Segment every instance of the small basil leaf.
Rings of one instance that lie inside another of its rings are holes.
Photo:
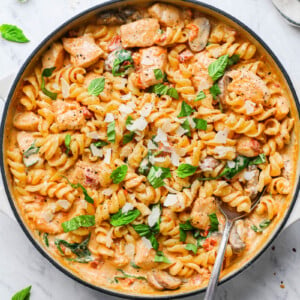
[[[197,168],[197,166],[193,166],[189,164],[180,164],[176,172],[178,176],[178,177],[183,178],[185,178],[192,175],[196,172]]]
[[[186,117],[191,115],[195,110],[189,105],[184,101],[183,101],[181,105],[181,110],[178,116],[179,117]]]
[[[133,60],[131,56],[131,52],[123,49],[121,50],[116,51],[116,57],[113,63],[112,74],[115,76],[123,76],[129,68],[133,67]],[[126,64],[123,63],[127,62],[126,63]]]
[[[68,133],[65,137],[66,154],[68,155],[70,150],[71,135],[69,134]]]
[[[133,225],[132,223],[132,226],[137,233],[141,236],[143,237],[144,236],[148,236],[146,235],[151,234],[151,230],[150,226],[149,226],[145,224],[141,224]]]
[[[259,226],[262,230],[263,229],[269,226],[271,222],[270,220],[266,220],[262,222],[259,224]]]
[[[68,183],[71,187],[76,189],[79,188],[81,189],[84,195],[86,201],[92,204],[94,203],[94,200],[89,196],[87,191],[80,183],[74,184],[69,181],[67,177],[63,176],[67,181]]]
[[[122,212],[121,208],[118,212],[110,216],[110,224],[115,227],[120,226],[126,225],[132,222],[133,221],[141,214],[139,210],[137,209],[131,210],[126,213],[122,213]]]
[[[214,232],[214,231],[218,231],[218,227],[219,223],[217,216],[215,213],[210,214],[208,215],[210,220],[210,226],[209,231]]]
[[[219,87],[217,83],[215,83],[209,90],[211,94],[212,95],[214,100],[216,100],[218,95],[221,94],[220,88]]]
[[[28,40],[21,29],[14,25],[8,24],[2,24],[0,27],[0,31],[3,38],[9,41],[17,42],[20,43],[24,43],[29,42],[29,38]]]
[[[44,77],[50,77],[55,69],[57,67],[54,67],[50,68],[45,68],[42,72],[42,74],[41,89],[44,94],[53,100],[56,100],[57,96],[57,93],[54,93],[50,91],[45,88],[45,81]]]
[[[153,248],[153,249],[157,250],[159,246],[159,244],[154,234],[155,233],[151,233],[147,238],[149,239]]]
[[[85,256],[87,257],[83,257],[79,258],[80,257],[74,258],[66,258],[66,260],[74,262],[83,263],[87,263],[93,261],[93,258],[89,256]]]
[[[180,237],[180,241],[185,242],[187,234],[186,235],[186,231],[189,231],[194,229],[194,228],[191,224],[189,220],[188,220],[184,223],[180,223],[179,225]]]
[[[156,80],[158,80],[163,79],[163,75],[164,76],[162,71],[159,69],[154,69],[154,73]]]
[[[106,145],[108,145],[108,143],[104,141],[100,140],[94,143],[93,144],[98,148],[100,148]]]
[[[128,125],[132,125],[133,118],[129,115],[126,120],[125,122],[126,128]]]
[[[108,141],[114,143],[116,138],[115,125],[115,121],[114,121],[110,123],[109,123],[107,127],[107,137]]]
[[[236,54],[235,54],[230,57],[228,59],[227,67],[229,67],[239,62],[240,58],[240,55]]]
[[[193,118],[194,122],[195,122],[196,126],[195,128],[201,130],[206,130],[207,128],[207,122],[206,120],[197,118]]]
[[[233,168],[229,167],[228,162],[226,166],[219,176],[223,176],[228,179],[232,179],[235,175],[247,167],[249,163],[250,159],[248,157],[240,156],[240,155],[234,160],[235,164]]]
[[[49,247],[48,233],[44,233],[43,236],[43,240],[46,246]]]
[[[186,119],[181,125],[181,127],[185,129],[186,131],[185,135],[188,135],[186,136],[191,137],[191,129],[188,119]]]
[[[143,280],[147,281],[147,278],[143,276],[137,276],[129,274],[125,272],[121,269],[116,269],[124,275],[120,276],[114,276],[115,281],[118,282],[117,279],[133,278],[136,279]]]
[[[136,269],[140,269],[142,267],[137,266],[134,261],[130,261],[130,263],[131,267],[132,267]]]
[[[99,96],[100,93],[104,90],[105,82],[105,78],[103,77],[99,78],[96,78],[91,81],[88,87],[88,94],[90,95]]]
[[[11,299],[12,300],[29,300],[30,298],[30,296],[31,286],[29,286],[19,291],[15,294],[13,296]]]
[[[68,232],[76,230],[81,227],[87,227],[94,226],[95,224],[95,216],[93,215],[80,215],[62,223],[62,227],[64,231],[64,232]]]
[[[199,101],[205,99],[206,97],[205,93],[202,91],[200,91],[197,95],[195,100],[193,101]]]
[[[179,98],[179,97],[178,93],[176,89],[172,87],[170,87],[167,92],[167,95],[173,98],[178,100]]]
[[[170,87],[161,83],[157,84],[156,84],[150,87],[150,92],[154,93],[160,96],[163,95],[168,95],[176,99],[180,98],[179,97],[178,93],[176,89],[172,87]]]
[[[162,253],[164,252],[158,251],[157,252],[154,259],[155,262],[159,262],[166,263],[170,264],[172,262]]]
[[[185,247],[185,249],[191,251],[195,254],[197,254],[197,249],[198,247],[196,245],[192,244],[186,244]]]
[[[151,185],[155,188],[156,188],[160,187],[164,185],[164,181],[162,181],[166,178],[170,178],[171,177],[171,173],[169,168],[158,167],[156,166],[152,166],[147,177],[148,180]]]
[[[34,143],[23,153],[23,157],[25,158],[29,158],[28,157],[39,152],[39,147],[36,147]]]
[[[128,166],[126,165],[122,165],[115,169],[110,176],[110,177],[113,181],[114,184],[117,184],[121,182],[125,179],[128,170]]]
[[[211,78],[215,81],[224,75],[224,73],[228,63],[228,59],[229,57],[227,54],[220,57],[215,61],[211,63],[208,67],[208,73]]]
[[[133,140],[135,133],[133,132],[128,133],[130,134],[125,134],[123,138],[123,145],[127,145],[126,144]]]
[[[255,156],[249,163],[249,165],[256,165],[261,164],[266,162],[266,157],[264,153],[261,153],[263,154],[259,154],[256,158]]]

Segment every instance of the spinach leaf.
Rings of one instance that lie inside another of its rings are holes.
[[[126,213],[122,213],[122,212],[121,208],[117,213],[111,215],[110,218],[110,224],[115,227],[120,226],[126,225],[132,222],[141,214],[139,210],[138,209],[134,209],[129,211]]]
[[[200,91],[197,95],[195,100],[193,101],[199,101],[205,99],[206,97],[205,93],[202,91]]]
[[[114,121],[110,123],[109,123],[107,127],[107,137],[108,141],[114,143],[116,138],[115,125],[115,121]]]
[[[264,231],[262,230],[266,228],[270,225],[271,221],[272,220],[266,220],[262,221],[259,225],[259,227],[255,226],[257,225],[253,225],[252,224],[251,229],[258,233],[260,233]]]
[[[116,51],[116,58],[113,63],[112,74],[115,76],[123,76],[126,72],[128,69],[133,67],[133,60],[131,56],[131,52],[123,49],[121,50]]]
[[[211,63],[208,67],[208,73],[211,78],[215,81],[224,75],[224,73],[228,63],[228,59],[229,57],[227,54],[220,57],[215,61]]]
[[[43,236],[43,240],[46,246],[49,247],[48,233],[44,233]]]
[[[88,94],[90,95],[99,96],[100,93],[104,90],[105,82],[105,78],[103,77],[99,78],[96,78],[91,81],[88,87]]]
[[[118,167],[111,173],[110,177],[113,181],[114,184],[117,184],[121,182],[125,179],[128,170],[128,166],[127,165],[123,165]]]
[[[198,249],[197,245],[191,244],[187,244],[185,245],[185,249],[186,249],[193,252],[195,254],[197,254],[197,249]]]
[[[19,291],[15,294],[13,296],[11,299],[12,300],[29,300],[30,298],[30,296],[31,286],[29,286]]]
[[[66,153],[68,156],[70,149],[71,136],[70,134],[66,134],[65,139]]]
[[[41,80],[41,89],[44,94],[53,100],[56,100],[57,96],[57,93],[54,93],[50,91],[45,88],[45,77],[50,77],[55,69],[57,68],[55,67],[51,67],[53,68],[46,68],[42,71]]]
[[[210,226],[209,231],[214,232],[214,231],[218,231],[218,227],[219,223],[217,216],[215,213],[210,214],[208,215],[210,220]]]
[[[20,43],[24,43],[29,42],[29,38],[28,40],[21,29],[14,25],[8,24],[2,24],[0,27],[0,32],[3,38],[9,41],[17,42]]]
[[[160,70],[162,69],[154,69],[154,73],[156,80],[164,79],[163,78],[164,76],[162,71]]]
[[[194,128],[201,130],[206,130],[207,128],[207,121],[203,119],[195,118],[193,118],[194,123],[195,121],[196,127]]]
[[[186,119],[181,125],[181,127],[185,129],[187,132],[184,134],[187,135],[189,137],[191,137],[191,129],[188,119]]]
[[[183,101],[181,105],[181,110],[178,116],[179,117],[186,117],[192,114],[192,112],[196,111],[189,105],[184,101]]]
[[[194,174],[196,171],[198,167],[197,166],[193,166],[189,164],[180,164],[176,172],[179,178],[185,178]]]
[[[215,83],[209,90],[211,94],[212,95],[214,100],[216,100],[218,95],[221,94],[220,88],[219,87],[217,83]]]
[[[87,227],[94,226],[95,224],[95,216],[93,215],[80,215],[62,223],[62,225],[64,232],[69,232],[75,230],[76,230],[81,227]]]
[[[163,252],[159,251],[157,251],[154,259],[155,262],[159,262],[166,263],[170,264],[171,262],[164,254]]]
[[[170,178],[171,177],[171,173],[169,168],[158,167],[156,166],[152,166],[147,177],[148,180],[151,185],[155,188],[156,188],[160,187],[164,185],[164,181],[162,181],[166,178]]]
[[[118,271],[122,273],[122,277],[121,275],[117,276],[114,276],[114,279],[117,283],[118,281],[118,279],[132,278],[140,280],[144,280],[147,281],[147,278],[143,276],[137,276],[129,274],[125,272],[121,269],[117,269]]]

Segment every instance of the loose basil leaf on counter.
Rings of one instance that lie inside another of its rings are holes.
[[[130,261],[131,268],[132,267],[136,269],[140,269],[142,267],[140,267],[137,265],[136,265],[134,261]]]
[[[208,73],[211,78],[215,81],[222,77],[228,64],[228,61],[229,57],[227,54],[220,57],[215,61],[211,63],[208,67]]]
[[[163,252],[159,251],[157,251],[154,259],[155,262],[159,262],[166,263],[170,264],[171,262],[164,254]]]
[[[149,88],[149,91],[156,94],[160,96],[163,95],[168,95],[176,99],[180,98],[179,97],[178,93],[176,89],[163,84],[164,83],[159,83],[154,85]]]
[[[108,145],[108,143],[104,141],[100,140],[94,143],[93,144],[98,148],[100,148],[106,145]]]
[[[117,213],[111,215],[110,218],[110,224],[115,227],[120,226],[126,225],[132,222],[141,214],[139,210],[138,209],[134,209],[129,211],[126,213],[122,213],[122,212],[121,208]]]
[[[124,275],[114,276],[114,279],[117,283],[118,281],[118,279],[132,278],[136,279],[143,280],[147,281],[147,278],[143,276],[138,276],[129,274],[125,272],[121,269],[116,269]]]
[[[96,78],[91,81],[88,87],[88,94],[91,95],[95,96],[99,96],[100,93],[104,90],[105,82],[105,78],[103,77],[99,78]]]
[[[227,67],[229,67],[239,62],[240,58],[240,55],[236,54],[235,54],[230,57],[228,59]]]
[[[90,257],[91,254],[88,248],[88,244],[90,239],[91,234],[89,234],[87,238],[83,241],[80,243],[68,243],[67,241],[60,239],[55,240],[55,244],[60,253],[64,256],[64,253],[61,248],[61,245],[63,245],[71,250],[77,257],[81,258],[86,257]]]
[[[180,223],[179,226],[180,237],[180,241],[184,242],[185,241],[187,236],[186,231],[189,231],[194,229],[194,228],[191,224],[189,220],[184,223]]]
[[[196,125],[195,128],[201,130],[206,130],[207,128],[207,121],[203,119],[195,118],[193,118],[193,122],[194,121]]]
[[[185,249],[191,251],[195,254],[197,254],[197,249],[198,249],[197,245],[191,244],[186,244],[185,247]]]
[[[20,43],[24,43],[29,42],[29,39],[26,37],[21,29],[14,25],[8,24],[2,24],[0,27],[0,32],[3,38],[9,41],[17,42]]]
[[[30,295],[31,287],[33,286],[29,286],[19,291],[16,294],[15,293],[11,299],[12,300],[28,300],[30,299]]]
[[[219,87],[217,83],[215,83],[209,90],[211,94],[212,95],[214,100],[216,100],[218,95],[221,94],[220,88]]]
[[[57,68],[55,67],[51,67],[53,68],[46,68],[42,71],[41,80],[42,78],[41,84],[41,88],[43,93],[47,96],[53,100],[56,100],[57,96],[57,93],[52,92],[46,89],[45,86],[45,77],[50,77],[55,69]]]
[[[186,117],[191,115],[195,110],[189,105],[184,101],[183,101],[181,105],[181,110],[178,116],[176,117]]]
[[[71,135],[69,134],[68,133],[65,137],[66,154],[68,155],[70,150]]]
[[[257,225],[252,225],[251,228],[253,230],[256,232],[260,233],[264,231],[262,230],[266,228],[270,225],[271,221],[269,220],[264,220],[266,221],[262,221],[259,225],[259,227],[255,226]]]
[[[264,153],[263,154],[259,154],[258,156],[253,158],[249,163],[249,165],[256,165],[261,164],[266,162],[266,157]]]
[[[195,100],[193,101],[199,101],[205,99],[206,97],[205,93],[202,91],[200,91],[197,95]]]
[[[110,123],[109,123],[107,127],[107,137],[108,141],[114,143],[116,138],[115,125],[115,121],[114,121]]]
[[[76,230],[81,227],[87,227],[94,226],[95,224],[95,216],[93,215],[80,215],[62,223],[62,227],[64,231],[65,232],[69,232],[75,230]]]
[[[156,80],[164,79],[163,78],[164,76],[162,71],[160,70],[162,69],[154,69],[154,73]]]
[[[185,135],[188,135],[186,136],[191,137],[191,129],[188,119],[186,119],[181,125],[181,127],[185,129],[186,131]]]
[[[148,180],[151,185],[155,188],[156,188],[160,187],[164,185],[164,181],[162,181],[166,178],[170,178],[171,177],[171,173],[169,168],[158,167],[156,166],[152,166],[147,177]]]
[[[113,63],[112,74],[115,76],[123,76],[129,68],[133,67],[133,60],[131,56],[131,52],[127,50],[121,49],[123,50],[116,51],[116,58]],[[123,64],[126,62],[127,62],[127,64]]]
[[[196,172],[197,168],[197,166],[193,166],[189,164],[180,164],[177,170],[176,169],[177,176],[181,178],[185,178],[192,175]]]
[[[209,231],[214,232],[214,231],[218,231],[218,227],[219,223],[217,216],[215,213],[210,214],[208,215],[210,220],[210,226]]]
[[[46,246],[49,247],[49,243],[48,236],[49,234],[48,233],[44,233],[43,236],[43,240]]]
[[[125,145],[131,141],[133,140],[135,134],[133,131],[129,133],[124,135],[123,140],[123,145]]]
[[[117,184],[121,182],[125,179],[128,170],[128,166],[126,165],[122,165],[117,168],[111,173],[110,177],[113,181],[114,184]]]

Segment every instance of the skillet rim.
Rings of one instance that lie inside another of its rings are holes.
[[[39,51],[47,41],[60,32],[68,25],[75,20],[106,6],[124,2],[121,0],[110,0],[103,3],[95,5],[79,13],[65,21],[49,34],[38,44],[25,61],[19,70],[16,77],[13,82],[6,100],[2,115],[0,134],[0,166],[1,174],[6,195],[8,199],[11,208],[17,221],[27,237],[38,251],[53,265],[67,276],[80,283],[99,292],[112,296],[128,299],[169,299],[167,298],[177,299],[202,293],[206,291],[206,287],[195,290],[174,295],[161,295],[153,297],[155,295],[135,295],[122,293],[112,289],[108,289],[94,285],[80,278],[64,267],[48,253],[43,248],[33,237],[18,213],[12,196],[9,190],[6,176],[5,175],[3,142],[8,109],[15,89],[27,67]],[[178,1],[191,3],[197,5],[199,8],[203,7],[211,10],[229,19],[240,26],[258,42],[271,57],[279,69],[283,76],[295,101],[295,104],[300,117],[300,103],[292,82],[287,72],[275,54],[267,44],[249,27],[232,15],[212,5],[196,0],[178,0]],[[225,283],[245,270],[259,258],[273,242],[277,238],[287,221],[293,209],[299,193],[300,187],[300,177],[295,184],[295,191],[289,207],[286,212],[281,224],[276,229],[270,239],[251,260],[225,278],[220,280],[218,285]]]

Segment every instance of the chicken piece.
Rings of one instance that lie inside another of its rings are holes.
[[[63,66],[64,56],[64,49],[61,43],[53,43],[51,47],[46,51],[42,58],[42,62],[43,68],[47,68],[56,67],[56,70],[58,70]]]
[[[140,87],[144,89],[155,84],[163,82],[163,78],[159,79],[156,79],[154,72],[155,69],[159,69],[164,72],[167,61],[166,49],[159,47],[156,46],[140,50],[140,65],[138,73],[138,83]]]
[[[159,29],[159,24],[157,20],[150,18],[146,18],[127,24],[120,26],[120,30],[122,45],[124,48],[137,47],[149,47],[153,45],[155,40],[155,37]]]
[[[208,215],[216,211],[216,206],[214,197],[208,197],[206,198],[199,198],[195,200],[191,213],[191,224],[195,227],[199,229],[206,230],[208,230],[210,225],[210,220]]]
[[[154,249],[149,249],[145,244],[143,240],[137,241],[135,258],[134,260],[136,264],[137,265],[142,268],[145,269],[149,269],[154,268],[157,264],[158,263],[154,262],[155,254],[156,253]]]
[[[99,47],[96,44],[93,37],[89,35],[84,35],[79,37],[73,38],[63,38],[63,46],[66,51],[71,54],[71,62],[76,66],[85,68],[90,66],[96,62],[103,54],[103,50]]]
[[[31,131],[35,131],[38,129],[39,119],[39,118],[35,113],[31,112],[23,112],[21,113],[17,113],[14,118],[13,120],[13,124],[16,128],[20,130]]]
[[[163,25],[164,26],[171,26],[169,27],[177,26],[183,23],[183,20],[181,19],[180,10],[176,7],[172,5],[160,3],[157,3],[153,5],[148,9],[149,14],[156,19],[158,19],[159,23]]]
[[[178,58],[180,62],[186,62],[190,60],[192,58],[193,58],[194,55],[193,54],[190,50],[187,49],[185,50],[178,55]]]
[[[99,166],[96,164],[82,161],[78,161],[75,166],[75,167],[70,173],[70,178],[71,182],[78,183],[82,183],[83,185],[95,188],[98,188],[99,186],[98,170],[100,170]]]
[[[168,274],[167,272],[163,271],[152,271],[154,272],[149,272],[147,275],[147,279],[150,285],[152,285],[155,289],[160,290],[168,289],[171,290],[177,289],[181,284],[183,282],[178,278],[174,277]]]
[[[247,100],[253,101],[254,103],[261,104],[267,104],[270,97],[270,92],[264,81],[258,76],[254,73],[250,71],[232,70],[226,74],[233,79],[228,86],[228,91],[235,93],[237,97],[240,97],[246,101]]]
[[[18,132],[17,137],[17,142],[20,149],[23,154],[27,149],[29,149],[32,144],[34,144],[35,139],[34,139],[33,135],[29,132],[21,131],[22,132]]]
[[[201,91],[208,89],[213,85],[213,81],[211,77],[209,76],[208,71],[208,67],[211,63],[215,61],[215,59],[208,56],[206,52],[201,52],[197,54],[196,54],[194,58],[194,62],[192,66],[192,82],[195,88],[196,88],[198,92]]]
[[[199,18],[195,18],[191,23],[186,26],[189,30],[189,45],[192,51],[197,52],[201,51],[205,48],[207,44],[210,31],[210,23],[208,19],[203,17]]]
[[[232,228],[229,237],[229,242],[233,250],[233,252],[237,254],[243,251],[244,250],[246,245],[245,244],[242,240],[237,230],[237,223],[235,223]]]
[[[254,157],[260,154],[261,152],[261,146],[259,142],[256,139],[244,136],[245,137],[240,138],[237,143],[236,148],[237,153],[244,156],[249,157]]]
[[[259,176],[260,173],[259,170],[256,165],[252,165],[248,167],[247,172],[250,174],[251,178],[251,179],[247,181],[247,183],[245,187],[245,192],[250,198],[252,200],[255,198],[258,192],[258,188]]]
[[[287,98],[281,96],[276,99],[276,105],[275,103],[276,111],[275,115],[276,119],[281,120],[285,118],[288,114],[290,110],[290,106],[289,101]]]
[[[208,156],[202,160],[200,164],[200,168],[203,172],[212,171],[221,163],[218,160],[211,156]]]

